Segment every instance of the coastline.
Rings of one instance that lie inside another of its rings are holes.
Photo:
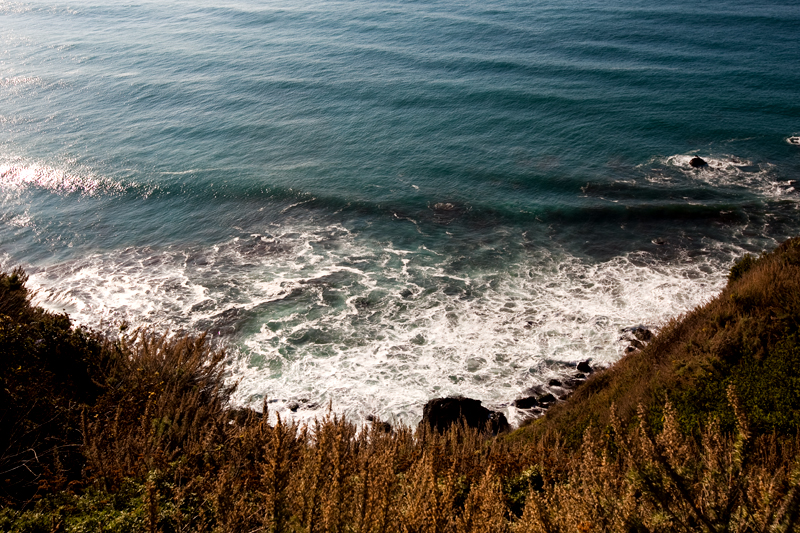
[[[554,403],[543,416],[508,434],[496,426],[497,437],[463,423],[392,427],[376,419],[362,428],[333,413],[307,427],[279,416],[274,424],[253,410],[232,409],[229,399],[233,389],[223,383],[223,355],[200,338],[159,336],[145,333],[112,341],[70,324],[67,315],[54,315],[30,305],[22,270],[0,275],[0,341],[6,354],[2,393],[11,404],[34,401],[30,410],[6,408],[1,418],[8,451],[23,447],[36,455],[7,453],[1,459],[10,478],[4,486],[0,525],[8,531],[26,531],[45,523],[62,527],[100,527],[114,531],[217,527],[295,531],[300,523],[328,532],[369,524],[388,533],[422,525],[438,531],[539,531],[546,527],[572,532],[574,524],[602,524],[612,520],[661,532],[692,521],[740,528],[759,515],[776,527],[794,527],[800,508],[797,480],[800,415],[800,395],[793,386],[800,375],[800,240],[792,239],[762,257],[745,256],[730,270],[728,286],[718,297],[671,323],[611,367],[593,372],[566,400]],[[771,480],[768,499],[749,499],[743,495]],[[680,492],[663,493],[664,483]],[[609,505],[595,505],[599,493]],[[675,470],[689,461],[694,469]]]

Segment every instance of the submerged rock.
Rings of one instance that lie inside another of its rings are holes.
[[[696,156],[691,159],[689,163],[691,167],[696,168],[700,168],[708,166],[707,162],[701,158],[697,156]]]
[[[586,375],[594,371],[589,364],[590,359],[579,363],[576,368],[581,371],[570,376],[566,376],[561,379],[550,379],[546,387],[542,385],[536,385],[524,391],[525,396],[519,397],[512,402],[513,406],[523,412],[517,414],[520,420],[525,420],[543,415],[552,406],[567,399],[576,389],[586,381]],[[564,365],[573,368],[572,364]]]
[[[558,399],[550,392],[544,394],[534,395],[516,399],[512,404],[515,407],[519,409],[531,409],[537,407],[547,408],[551,404],[555,403]]]
[[[479,400],[462,397],[451,397],[447,398],[436,398],[427,402],[423,410],[423,417],[421,423],[439,432],[444,432],[452,425],[459,422],[463,419],[467,426],[483,431],[490,432],[495,435],[509,429],[508,421],[502,413],[492,411],[482,406]]]
[[[433,209],[436,211],[442,211],[447,212],[454,211],[458,210],[458,206],[456,204],[448,202],[440,202],[433,205]]]
[[[463,214],[466,210],[465,206],[459,203],[445,202],[439,202],[429,206],[433,213],[433,218],[437,223],[448,224]]]
[[[572,391],[585,381],[585,374],[577,374],[575,377],[568,379],[564,382],[564,386]]]

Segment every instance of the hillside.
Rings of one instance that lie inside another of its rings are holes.
[[[377,421],[362,429],[332,415],[308,427],[280,419],[270,424],[262,413],[230,405],[233,388],[223,382],[224,354],[209,347],[204,339],[122,331],[115,340],[72,325],[66,315],[51,314],[31,305],[22,270],[0,275],[0,471],[2,475],[0,530],[13,532],[98,531],[484,532],[693,531],[797,531],[800,512],[800,349],[800,239],[792,239],[760,258],[745,257],[732,268],[727,288],[709,303],[668,323],[646,347],[593,376],[542,418],[512,433],[493,438],[464,426],[443,432],[388,426]]]
[[[553,430],[565,433],[570,442],[576,442],[590,423],[600,427],[609,425],[610,406],[614,404],[621,419],[628,424],[642,405],[652,423],[658,424],[667,398],[675,408],[682,430],[696,432],[707,417],[717,418],[725,430],[732,430],[736,419],[729,403],[727,391],[731,385],[756,433],[795,434],[800,426],[800,240],[796,238],[785,242],[772,252],[757,258],[747,255],[732,268],[727,286],[717,297],[687,314],[671,320],[647,346],[626,356],[610,368],[595,374],[566,401],[551,408],[545,417],[522,429],[516,437]]]

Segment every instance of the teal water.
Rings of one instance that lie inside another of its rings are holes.
[[[800,6],[790,1],[677,2],[355,1],[335,2],[0,2],[0,266],[25,265],[42,305],[69,312],[79,322],[113,328],[122,321],[176,331],[208,331],[230,352],[230,378],[239,381],[238,401],[260,403],[267,396],[278,412],[297,402],[296,417],[312,418],[331,405],[357,421],[370,414],[414,422],[430,397],[459,393],[474,397],[513,416],[512,399],[564,372],[564,365],[587,359],[604,366],[622,357],[621,328],[639,324],[657,326],[713,296],[725,284],[725,271],[741,254],[764,250],[800,230],[797,183],[800,172],[800,148],[789,141],[800,133]],[[703,170],[688,165],[695,154],[709,162]]]

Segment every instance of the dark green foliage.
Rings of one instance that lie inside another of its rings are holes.
[[[511,512],[517,517],[521,517],[524,510],[525,503],[528,495],[531,491],[541,492],[544,487],[544,482],[540,465],[535,465],[517,474],[511,475],[504,479],[503,484],[503,492]]]
[[[11,275],[0,273],[0,354],[0,481],[0,501],[26,501],[39,491],[59,487],[80,479],[83,460],[80,450],[82,436],[79,430],[81,411],[99,396],[101,389],[94,381],[103,365],[104,353],[102,341],[86,330],[72,327],[67,315],[49,313],[29,305],[24,273],[17,268]]]
[[[55,531],[83,532],[90,533],[102,531],[108,533],[126,533],[146,530],[147,521],[145,501],[146,497],[145,485],[127,480],[113,492],[92,488],[79,495],[65,491],[46,494],[28,509],[21,510],[10,507],[0,510],[0,531],[11,533],[51,533]]]
[[[694,387],[673,393],[673,399],[680,415],[680,421],[684,427],[697,428],[709,417],[719,420],[724,429],[730,430],[735,425],[735,418],[726,398],[726,391],[729,385],[733,385],[747,413],[752,426],[759,434],[774,432],[792,434],[800,429],[800,342],[796,333],[786,337],[766,352],[739,347],[734,352],[736,356],[734,362],[727,362],[723,357],[705,372],[699,374]]]
[[[764,357],[758,358],[751,356],[744,358],[734,371],[731,379],[749,416],[752,425],[759,433],[773,431],[786,434],[795,433],[800,426],[800,336],[795,333],[779,341]]]
[[[729,282],[734,282],[738,280],[755,265],[756,259],[750,254],[745,254],[742,258],[733,265],[728,275]]]
[[[11,274],[0,273],[0,315],[6,315],[16,317],[31,310],[30,306],[28,302],[28,293],[25,284],[28,278],[24,271],[18,267],[13,270]]]

